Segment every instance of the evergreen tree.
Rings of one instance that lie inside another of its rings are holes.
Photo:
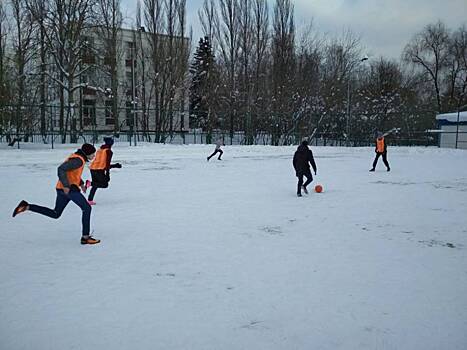
[[[190,89],[190,126],[200,128],[207,132],[207,142],[210,143],[212,131],[216,126],[216,115],[215,111],[216,101],[217,82],[216,77],[215,59],[209,37],[200,38],[198,46],[194,55],[193,61],[190,68],[192,79]]]

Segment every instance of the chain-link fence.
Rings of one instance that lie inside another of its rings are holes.
[[[112,111],[112,106],[99,107],[93,102],[89,101],[77,107],[63,108],[53,105],[43,107],[39,105],[7,106],[0,106],[0,143],[6,143],[20,148],[22,143],[44,143],[53,147],[58,143],[81,143],[86,142],[95,144],[102,142],[103,136],[113,135],[116,142],[125,142],[131,145],[136,145],[140,142],[151,142],[181,144],[207,144],[222,138],[225,144],[240,145],[250,144],[261,145],[286,145],[297,144],[304,139],[308,139],[313,145],[326,146],[369,146],[374,144],[374,130],[355,134],[359,136],[345,138],[342,134],[322,131],[319,124],[315,131],[315,125],[309,121],[306,128],[293,124],[292,132],[282,133],[275,130],[274,134],[267,131],[260,131],[250,128],[249,132],[241,131],[233,131],[229,121],[229,113],[225,113],[218,118],[221,122],[209,133],[202,129],[190,129],[188,111],[179,110],[163,111],[130,104],[117,109],[116,116]],[[426,132],[408,132],[403,129],[387,138],[390,145],[412,146],[439,146],[439,134]],[[249,120],[246,116],[236,115],[239,120]],[[310,116],[310,120],[320,120],[319,116]]]

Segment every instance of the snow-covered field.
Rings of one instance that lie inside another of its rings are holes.
[[[11,212],[21,199],[52,207],[55,199],[56,166],[76,147],[68,145],[51,151],[47,146],[35,147],[24,145],[21,150],[0,146],[0,177],[2,181],[0,212],[0,350],[128,349],[201,350],[252,349],[256,350],[363,349],[467,349],[467,151],[426,148],[389,148],[388,158],[393,170],[388,174],[380,162],[376,173],[368,173],[374,154],[372,148],[312,147],[319,170],[313,184],[322,183],[325,192],[296,198],[296,180],[291,162],[295,147],[225,146],[224,160],[205,162],[214,146],[196,145],[115,145],[113,158],[124,166],[113,171],[110,189],[97,191],[91,224],[95,236],[103,241],[97,246],[80,246],[80,209],[71,202],[58,221],[29,212],[12,219]]]

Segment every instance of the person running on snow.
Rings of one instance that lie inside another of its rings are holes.
[[[216,147],[213,153],[208,157],[207,156],[207,161],[209,161],[211,157],[215,156],[215,154],[220,153],[218,157],[218,160],[221,160],[221,155],[222,157],[223,151],[221,150],[221,146],[225,145],[224,144],[222,139],[218,139],[216,142]]]
[[[94,198],[96,192],[98,188],[107,188],[110,180],[110,168],[120,168],[123,166],[119,163],[111,164],[113,153],[111,149],[114,142],[113,137],[104,137],[104,143],[97,152],[95,157],[90,166],[91,176],[92,176],[91,189],[88,198],[88,203],[91,205],[95,205]]]
[[[308,143],[305,139],[298,147],[294,155],[293,160],[293,165],[296,172],[296,176],[298,177],[297,192],[297,196],[300,197],[302,196],[301,189],[307,194],[308,194],[307,186],[312,182],[313,178],[310,169],[310,163],[313,168],[315,176],[317,173],[317,169],[315,161],[313,155],[312,151],[308,148]],[[303,176],[307,177],[307,181],[303,184]]]
[[[390,171],[390,167],[388,162],[387,159],[387,147],[384,136],[386,135],[381,132],[378,132],[377,135],[375,151],[376,155],[371,169],[368,171],[373,172],[374,172],[379,158],[381,155],[388,172]]]
[[[28,210],[34,212],[53,218],[58,219],[71,199],[82,211],[82,231],[81,244],[96,244],[101,241],[90,236],[90,225],[91,207],[81,192],[87,190],[83,182],[81,176],[86,162],[93,159],[96,151],[93,145],[85,143],[82,147],[68,157],[58,168],[58,181],[56,185],[56,197],[55,208],[53,209],[29,203],[23,199],[14,210],[13,217]]]

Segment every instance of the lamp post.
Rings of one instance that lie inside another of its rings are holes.
[[[347,101],[346,132],[346,146],[349,146],[350,122],[350,112],[351,114],[350,105],[350,96],[351,98],[350,91],[350,84],[352,71],[355,66],[369,59],[367,55],[362,58],[354,61],[350,64],[350,68],[349,73],[347,84]]]

